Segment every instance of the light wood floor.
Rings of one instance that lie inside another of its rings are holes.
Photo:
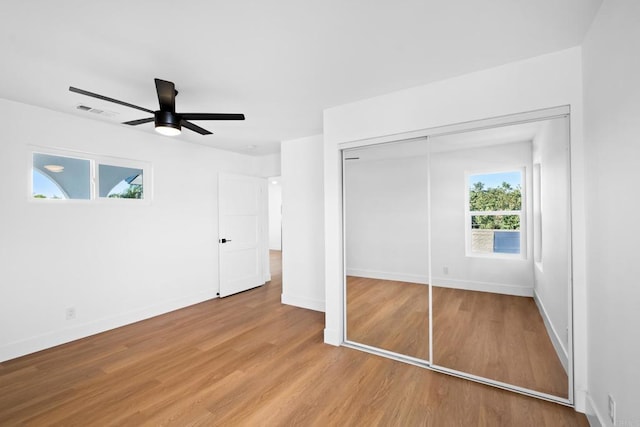
[[[388,350],[426,360],[429,358],[429,291],[427,285],[395,281],[347,276],[347,336],[349,340]]]
[[[568,378],[557,356],[535,303],[531,298],[439,287],[434,286],[432,292],[433,300],[433,323],[434,339],[433,364],[561,397],[568,398]],[[347,337],[352,341],[423,359],[429,361],[428,312],[428,286],[420,284],[356,277],[347,277]]]
[[[568,378],[549,337],[541,316],[533,298],[438,287],[433,287],[434,363],[446,367],[557,396],[568,398]]]
[[[526,397],[357,351],[323,344],[324,314],[280,304],[281,285],[279,273],[275,271],[272,282],[260,288],[223,299],[212,300],[148,320],[0,364],[0,425],[123,426],[187,425],[344,426],[588,426],[586,418],[567,407]]]

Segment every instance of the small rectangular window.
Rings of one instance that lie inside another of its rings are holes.
[[[520,255],[523,251],[522,227],[523,217],[523,170],[494,173],[472,174],[467,175],[467,250],[467,255],[489,255],[493,254],[510,255]]]
[[[36,200],[48,199],[69,200],[77,199],[110,204],[112,199],[135,199],[139,200],[138,204],[147,204],[151,202],[151,182],[152,170],[150,164],[142,161],[97,155],[93,154],[69,152],[55,149],[44,149],[40,152],[34,151],[30,153],[32,175],[30,193],[31,199]]]
[[[98,164],[99,197],[104,198],[144,199],[144,190],[143,169],[109,165],[105,164]]]
[[[87,200],[91,198],[91,160],[50,154],[34,153],[32,165],[32,197],[38,199],[83,199]]]

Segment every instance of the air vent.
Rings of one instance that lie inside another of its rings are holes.
[[[85,111],[96,114],[102,115],[108,117],[113,117],[118,115],[119,113],[112,111],[97,109],[83,104],[79,104],[75,107],[80,110]]]

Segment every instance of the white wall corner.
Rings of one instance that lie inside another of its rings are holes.
[[[324,224],[323,173],[323,162],[318,159],[322,157],[323,143],[322,134],[314,136],[281,142],[282,190],[282,293],[281,300],[283,304],[325,312],[324,285],[324,249],[322,240]]]
[[[545,308],[543,303],[540,299],[535,289],[533,297],[543,320],[548,335],[559,359],[565,371],[568,372],[569,363],[568,358],[568,353],[562,342],[563,341],[560,336],[558,331],[554,327]]]
[[[325,328],[324,331],[324,343],[327,344],[335,346],[339,346],[342,344],[342,340],[340,331],[335,329],[331,329]]]

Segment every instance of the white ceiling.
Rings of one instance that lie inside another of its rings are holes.
[[[245,112],[245,122],[196,122],[215,133],[205,137],[185,130],[177,139],[255,155],[278,152],[279,141],[322,133],[322,109],[579,45],[602,0],[315,0],[238,0],[234,1],[204,0],[113,0],[97,2],[84,0],[3,0],[0,30],[0,97],[120,125],[122,121],[146,117],[145,113],[68,92],[70,85],[154,110],[158,107],[153,78],[173,81],[180,93],[176,99],[178,112]],[[107,116],[75,109],[79,103],[110,112]],[[133,132],[154,132],[152,123],[129,128]]]

